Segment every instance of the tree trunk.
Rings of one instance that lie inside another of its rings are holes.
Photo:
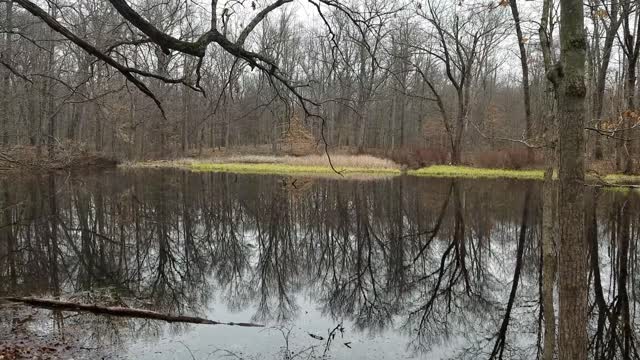
[[[519,48],[521,64],[523,95],[525,115],[525,136],[527,139],[531,139],[533,135],[532,133],[533,129],[531,114],[531,105],[529,79],[528,58],[525,45],[525,40],[521,29],[519,11],[517,5],[517,0],[510,0],[509,3],[514,21]],[[528,163],[532,163],[534,160],[534,154],[533,149],[529,147],[527,150],[527,157]]]
[[[368,79],[366,65],[367,57],[367,53],[364,42],[359,44],[359,75],[358,73],[359,81],[358,107],[359,123],[355,143],[359,152],[362,152],[365,146],[366,134],[366,128],[368,117],[368,105],[370,84],[368,84]]]
[[[167,129],[168,125],[166,122],[166,116],[160,116],[160,157],[164,159],[167,155]],[[157,72],[162,76],[168,76],[168,71],[167,67],[170,60],[168,55],[159,50],[156,50],[157,62]],[[164,82],[159,82],[159,92],[160,90],[162,100],[166,100],[166,95],[167,87]]]
[[[231,129],[230,114],[229,107],[230,105],[228,101],[230,101],[230,95],[229,97],[225,99],[224,110],[224,117],[226,126],[225,129],[225,151],[229,151],[230,147]]]
[[[12,95],[10,87],[11,83],[10,72],[5,68],[2,75],[2,81],[1,86],[3,91],[2,96],[1,120],[0,127],[2,129],[1,140],[1,144],[5,145],[9,145],[9,124],[13,119],[13,105],[11,102]],[[0,57],[5,58],[7,62],[11,62],[13,55],[11,33],[7,32],[5,35],[5,41],[3,54]],[[7,30],[12,30],[13,26],[13,0],[8,0],[6,3],[6,11],[5,18]]]
[[[99,104],[93,104],[93,114],[95,121],[95,130],[94,134],[95,142],[95,150],[98,152],[102,152],[103,148],[103,124],[102,113],[100,109]],[[102,78],[99,73],[98,73],[95,85],[96,90],[102,88]],[[146,141],[141,141],[141,153],[144,153],[144,149]]]
[[[602,54],[601,63],[597,71],[597,75],[595,92],[593,95],[593,119],[599,128],[600,122],[602,116],[607,73],[614,41],[616,37],[620,23],[617,16],[618,10],[617,1],[613,0],[611,4],[610,18],[612,19],[612,22],[607,30]],[[600,160],[603,158],[602,145],[601,137],[597,134],[595,140],[594,155],[595,159]]]
[[[91,304],[83,304],[56,300],[42,299],[30,297],[20,298],[22,297],[8,297],[1,299],[9,302],[20,303],[40,308],[55,309],[65,311],[87,312],[106,315],[122,317],[159,320],[171,323],[187,323],[217,325],[224,325],[246,327],[264,327],[264,325],[244,322],[221,322],[198,317],[179,315],[164,314],[149,310],[124,307],[108,307]]]
[[[556,323],[554,305],[554,285],[556,276],[557,264],[556,244],[557,232],[557,188],[553,181],[553,176],[556,165],[556,148],[557,128],[556,119],[552,110],[545,114],[544,123],[544,135],[545,145],[544,154],[545,170],[543,187],[542,262],[542,302],[544,321],[543,360],[553,360],[556,347]],[[551,11],[552,0],[544,0],[539,31],[540,44],[542,51],[545,71],[549,72],[552,68],[553,59],[552,54],[551,34],[548,27]],[[552,82],[548,83],[553,90],[553,96],[547,97],[549,104],[553,104],[557,98],[557,83]],[[548,107],[553,109],[553,105]]]
[[[559,258],[559,360],[587,359],[588,340],[587,335],[587,300],[588,296],[587,269],[587,250],[584,235],[584,128],[586,87],[584,82],[586,41],[584,31],[583,2],[578,0],[560,0],[561,11],[560,24],[561,62],[554,73],[558,86],[559,144],[560,165],[559,170],[559,225],[560,233]]]
[[[27,100],[28,104],[28,108],[27,115],[29,119],[29,131],[28,129],[29,142],[31,146],[36,146],[39,141],[39,125],[40,117],[38,112],[39,110],[38,105],[42,103],[38,99],[38,86],[28,85],[30,96]]]
[[[636,65],[637,61],[630,59],[628,62],[627,78],[625,84],[625,94],[627,110],[631,112],[635,111],[635,95],[636,73]],[[623,132],[627,133],[625,144],[623,144],[625,152],[625,159],[624,174],[631,174],[634,172],[633,153],[634,153],[633,148],[634,141],[631,140],[632,136],[632,130],[628,130],[633,126],[632,116],[630,115],[625,116],[625,128],[628,129]]]
[[[49,79],[46,82],[46,87],[45,89],[46,93],[45,98],[46,100],[44,114],[44,118],[47,122],[47,148],[48,156],[50,160],[54,158],[54,147],[56,139],[56,125],[57,115],[54,109],[54,89],[55,87],[53,81]],[[55,42],[51,41],[48,51],[46,70],[46,74],[54,74],[55,60]],[[51,7],[51,16],[55,18],[56,16],[56,11],[55,7]],[[52,39],[54,34],[53,29],[49,29],[49,35]]]
[[[455,144],[452,146],[451,153],[451,164],[453,165],[457,165],[461,164],[461,153],[460,149],[459,144]]]
[[[395,149],[395,143],[396,121],[398,105],[398,103],[397,105],[398,97],[396,93],[393,98],[391,108],[391,114],[389,123],[389,127],[390,147],[389,149],[392,153]]]
[[[77,96],[77,100],[80,102],[74,104],[71,118],[67,130],[66,138],[71,141],[78,141],[78,130],[81,121],[83,121],[85,117],[86,105],[81,96]],[[91,59],[85,54],[81,54],[78,59],[79,65],[79,70],[77,74],[77,81],[81,83],[78,88],[78,93],[82,94],[86,94],[88,89],[87,83],[90,81],[84,79],[90,72],[90,63]]]
[[[16,245],[16,238],[13,233],[14,229],[12,215],[12,210],[15,206],[12,206],[9,191],[9,184],[6,180],[2,180],[0,183],[3,189],[3,197],[0,202],[0,220],[3,224],[0,228],[0,251],[6,251],[4,255],[8,274],[8,287],[9,291],[15,290],[17,285],[17,272],[16,261],[15,261],[17,252]],[[6,248],[1,247],[6,244]]]
[[[458,114],[455,126],[455,133],[452,142],[452,154],[451,161],[453,165],[458,165],[462,163],[462,140],[464,128],[465,116],[465,111],[463,106],[461,106]]]
[[[185,156],[187,152],[189,146],[188,137],[188,127],[191,122],[191,95],[190,90],[185,89],[183,95],[183,111],[181,133],[181,148],[183,156]]]

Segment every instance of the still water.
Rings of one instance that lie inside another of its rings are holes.
[[[156,359],[489,359],[499,351],[504,359],[536,359],[542,345],[542,310],[540,305],[541,239],[541,183],[527,181],[431,179],[410,177],[376,180],[322,179],[279,176],[195,173],[168,170],[116,171],[90,175],[22,177],[0,177],[0,296],[33,296],[109,306],[126,306],[173,314],[195,315],[221,321],[264,323],[264,328],[181,324],[53,311],[0,302],[0,344],[30,344],[38,348],[52,347],[53,358]],[[598,250],[598,262],[592,264],[591,283],[595,273],[600,278],[602,301],[591,296],[593,354],[613,359],[626,341],[635,344],[637,299],[635,290],[640,199],[636,194],[588,189],[588,239]],[[630,330],[598,316],[604,311],[608,320],[626,312]],[[620,238],[628,240],[624,255],[619,249]],[[619,281],[621,268],[630,275]],[[621,288],[629,299],[620,303]]]

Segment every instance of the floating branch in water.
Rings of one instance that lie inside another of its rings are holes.
[[[56,300],[35,298],[31,297],[6,297],[1,299],[9,302],[26,304],[34,307],[60,310],[65,311],[90,312],[96,314],[100,314],[123,317],[151,319],[165,321],[171,323],[177,323],[175,322],[186,323],[236,326],[247,327],[264,327],[264,325],[251,323],[235,322],[221,322],[198,317],[177,315],[164,314],[149,310],[121,307],[106,307],[93,304],[83,304]]]

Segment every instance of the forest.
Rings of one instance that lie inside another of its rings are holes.
[[[200,155],[218,149],[241,149],[252,154],[277,152],[283,129],[289,128],[293,114],[298,114],[322,150],[325,144],[332,150],[375,154],[422,166],[437,163],[467,163],[487,167],[522,167],[541,164],[544,145],[553,141],[554,86],[547,75],[559,57],[558,4],[550,1],[498,2],[430,0],[426,2],[370,0],[347,3],[332,1],[307,2],[221,1],[214,17],[209,5],[190,1],[139,1],[131,4],[88,0],[43,2],[4,1],[2,9],[2,90],[0,142],[6,147],[33,147],[45,153],[65,149],[102,153],[118,159],[158,159]],[[585,5],[586,67],[586,155],[596,170],[635,173],[634,157],[637,153],[635,104],[639,45],[636,5],[633,1],[592,1]],[[218,34],[209,40],[203,35],[215,20]],[[150,26],[140,28],[130,20],[143,20]],[[124,17],[121,13],[128,8],[138,14]]]

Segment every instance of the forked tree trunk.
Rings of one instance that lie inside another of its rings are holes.
[[[451,153],[451,164],[454,165],[460,165],[462,160],[461,151],[459,144],[456,143],[456,144],[452,146]]]
[[[618,0],[612,0],[610,5],[609,16],[611,22],[606,29],[605,41],[603,46],[600,66],[597,70],[596,78],[595,91],[593,95],[593,120],[597,121],[596,126],[600,128],[600,122],[603,111],[604,97],[607,78],[607,73],[609,66],[613,45],[617,35],[621,22],[618,15],[619,11]],[[595,139],[594,156],[596,160],[601,160],[603,157],[602,140],[600,135],[596,135]],[[594,23],[594,28],[598,25],[599,17]],[[595,41],[598,41],[597,36]]]
[[[559,198],[558,210],[560,234],[559,257],[559,360],[587,359],[588,346],[587,331],[587,300],[588,296],[587,269],[587,250],[584,231],[584,129],[586,88],[584,79],[586,42],[584,28],[583,3],[579,0],[560,0],[561,11],[560,24],[561,59],[553,77],[558,85],[559,153]]]

